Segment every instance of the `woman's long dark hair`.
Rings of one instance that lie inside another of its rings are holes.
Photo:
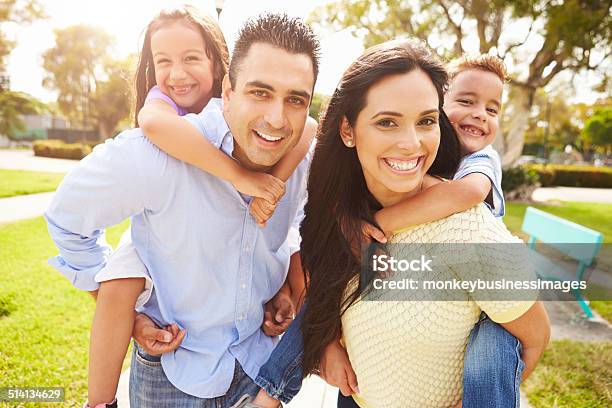
[[[369,48],[347,69],[329,102],[318,131],[318,139],[308,181],[308,201],[305,207],[305,217],[301,229],[302,240],[301,257],[309,282],[307,294],[308,304],[303,323],[304,348],[303,369],[304,376],[317,372],[322,353],[326,345],[341,335],[341,314],[361,296],[364,287],[357,288],[344,299],[344,293],[348,284],[360,272],[360,261],[351,243],[361,242],[361,222],[366,221],[376,226],[372,214],[382,207],[369,191],[355,149],[345,147],[339,133],[341,118],[346,117],[353,128],[360,111],[365,107],[368,90],[378,81],[390,75],[407,73],[418,68],[428,75],[437,91],[439,102],[441,140],[437,155],[428,173],[437,176],[450,177],[455,173],[460,159],[459,144],[454,130],[443,110],[443,104],[447,83],[447,73],[441,61],[422,43],[410,40],[388,42]]]

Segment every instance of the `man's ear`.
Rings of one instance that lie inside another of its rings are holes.
[[[228,73],[226,74],[223,79],[222,84],[222,90],[221,94],[224,105],[228,103],[232,92],[231,84]]]
[[[354,137],[354,133],[353,129],[345,115],[343,116],[340,122],[339,130],[340,136],[343,142],[346,146],[350,148],[354,147],[355,143]]]

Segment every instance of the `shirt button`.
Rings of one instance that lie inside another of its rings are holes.
[[[241,288],[244,289],[246,288],[246,284],[242,283],[244,284],[241,284]]]

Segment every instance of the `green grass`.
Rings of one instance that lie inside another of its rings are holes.
[[[62,275],[47,264],[47,258],[57,254],[57,250],[49,237],[44,220],[39,218],[0,226],[0,318],[0,386],[53,386],[66,388],[66,406],[80,406],[86,398],[87,360],[89,331],[94,309],[94,302],[90,295],[74,288]],[[128,225],[127,221],[108,230],[107,240],[115,246],[122,232]]]
[[[0,169],[0,198],[45,192],[54,191],[57,187],[65,174],[57,173],[40,172],[16,170],[4,170]]]
[[[575,407],[604,408],[612,406],[612,342],[596,343],[561,340],[551,342],[535,370],[522,387],[529,397],[529,402],[536,408],[561,407]]]
[[[601,232],[604,236],[604,242],[609,244],[612,243],[612,205],[608,204],[573,202],[563,202],[558,205],[529,205],[522,203],[516,203],[510,202],[506,204],[506,214],[503,219],[509,230],[524,239],[528,237],[521,232],[521,226],[527,206],[533,206],[542,210]],[[591,301],[590,307],[611,323],[612,321],[612,301]]]

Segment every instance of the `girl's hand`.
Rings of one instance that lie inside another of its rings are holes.
[[[319,369],[321,377],[329,384],[339,388],[341,392],[345,397],[359,392],[356,375],[351,365],[347,352],[341,344],[339,340],[335,340],[326,346],[322,356]]]
[[[265,199],[256,197],[252,200],[250,208],[250,212],[259,226],[263,228],[266,224],[267,220],[271,217],[273,213],[276,208],[276,204],[271,203]]]
[[[266,173],[244,170],[239,173],[239,175],[231,182],[237,190],[242,193],[254,197],[259,197],[271,203],[275,203],[278,202],[285,192],[285,183],[279,179],[271,175]]]

